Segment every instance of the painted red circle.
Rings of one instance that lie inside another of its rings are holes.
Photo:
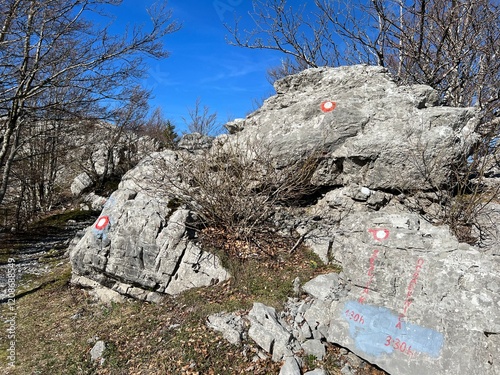
[[[326,113],[326,112],[330,112],[334,110],[336,107],[336,103],[332,101],[325,101],[321,103],[321,110]]]
[[[390,233],[389,230],[385,229],[369,229],[368,231],[372,234],[373,238],[377,241],[381,241],[386,240],[389,236]]]
[[[102,216],[100,217],[99,217],[95,225],[95,228],[99,230],[103,230],[104,229],[108,226],[109,222],[109,217],[107,216]]]
[[[378,240],[383,240],[387,239],[389,235],[389,231],[384,229],[381,229],[376,231],[375,235]]]

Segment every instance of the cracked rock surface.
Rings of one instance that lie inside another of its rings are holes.
[[[176,294],[194,287],[206,286],[226,280],[229,276],[216,256],[201,250],[194,240],[189,224],[192,219],[190,211],[172,205],[167,194],[161,195],[152,180],[148,180],[154,172],[154,164],[161,158],[173,157],[172,153],[155,154],[125,176],[118,189],[111,195],[95,224],[88,228],[82,239],[70,250],[70,257],[73,269],[73,282],[84,283],[82,278],[93,280],[121,294],[144,300],[157,300],[163,293]]]
[[[497,198],[482,210],[479,221],[488,230],[482,234],[482,247],[461,243],[446,226],[433,225],[426,220],[441,209],[435,198],[435,190],[446,189],[453,168],[477,140],[475,109],[438,106],[436,93],[426,86],[399,87],[381,67],[360,66],[310,69],[276,82],[276,95],[266,100],[262,107],[242,120],[234,121],[228,128],[232,134],[223,136],[228,143],[254,145],[264,141],[270,145],[269,153],[277,160],[276,169],[283,168],[308,154],[319,155],[310,183],[317,188],[316,195],[299,207],[277,207],[273,218],[281,231],[298,233],[305,244],[323,260],[341,266],[341,274],[321,275],[301,286],[307,297],[290,302],[282,313],[256,301],[247,318],[250,323],[248,335],[277,361],[285,360],[292,373],[298,351],[322,356],[321,343],[336,343],[392,374],[420,375],[499,374],[500,322],[499,206]],[[175,189],[159,189],[164,179],[175,179],[179,151],[167,151],[151,155],[125,176],[116,192],[109,198],[99,218],[70,253],[75,281],[90,280],[120,293],[147,300],[157,300],[163,293],[176,294],[193,287],[207,286],[230,277],[217,257],[200,249],[191,228],[196,214],[176,205]],[[217,327],[231,327],[230,339],[237,343],[242,334],[239,324],[235,325],[231,317],[224,316],[211,321]],[[209,150],[210,140],[193,137],[186,145]],[[326,99],[337,104],[325,112],[322,104]],[[490,175],[492,185],[498,182],[497,172]],[[158,165],[171,167],[158,174]],[[343,373],[353,373],[347,364]]]

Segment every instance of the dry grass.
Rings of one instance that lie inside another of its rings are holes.
[[[5,365],[6,341],[4,335],[0,336],[1,361],[0,374],[76,374],[131,374],[277,374],[281,364],[265,359],[253,360],[259,348],[251,341],[245,341],[242,346],[231,345],[219,335],[206,327],[206,317],[210,314],[221,311],[247,311],[255,300],[280,308],[291,292],[293,279],[299,274],[304,282],[321,273],[331,272],[332,268],[321,264],[317,257],[302,248],[291,254],[283,255],[281,260],[250,260],[225,263],[239,276],[214,287],[192,290],[176,297],[166,297],[161,304],[153,304],[135,301],[107,306],[95,302],[87,292],[69,284],[70,268],[67,261],[54,268],[53,272],[36,281],[42,283],[51,280],[44,288],[25,296],[17,301],[16,341],[17,359],[15,371],[9,371]],[[304,362],[304,370],[322,365],[331,374],[340,374],[340,356],[338,348],[331,346],[323,363],[310,358]],[[98,337],[106,343],[105,360],[103,364],[91,363],[90,351]],[[383,374],[372,368],[367,368],[365,374]]]

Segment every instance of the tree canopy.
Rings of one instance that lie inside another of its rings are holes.
[[[120,5],[121,0],[7,0],[0,3],[0,204],[5,197],[13,165],[20,151],[34,137],[42,136],[34,128],[41,130],[39,122],[52,120],[60,122],[80,120],[113,118],[117,113],[117,103],[129,103],[136,100],[137,90],[130,90],[144,74],[144,57],[163,58],[168,56],[161,38],[178,30],[180,26],[174,21],[164,2],[160,2],[148,10],[151,22],[149,26],[130,26],[118,35],[112,33],[113,17],[105,12],[110,7]],[[96,20],[106,22],[104,27]]]
[[[483,116],[480,131],[491,136],[498,135],[500,110],[500,5],[498,0],[414,0],[361,0],[357,1],[335,0],[314,0],[313,4],[308,2],[298,7],[293,7],[288,0],[254,0],[250,17],[255,26],[249,30],[241,30],[241,19],[234,24],[226,26],[231,35],[230,43],[244,48],[277,50],[285,55],[281,66],[270,69],[270,78],[274,80],[310,67],[331,66],[360,63],[375,64],[386,67],[401,84],[426,84],[438,90],[442,104],[457,106],[480,106]]]

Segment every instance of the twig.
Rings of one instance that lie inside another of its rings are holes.
[[[303,241],[305,237],[309,232],[308,230],[307,232],[306,232],[300,236],[300,237],[296,242],[292,248],[291,248],[289,252],[290,254],[294,252],[301,244]]]

